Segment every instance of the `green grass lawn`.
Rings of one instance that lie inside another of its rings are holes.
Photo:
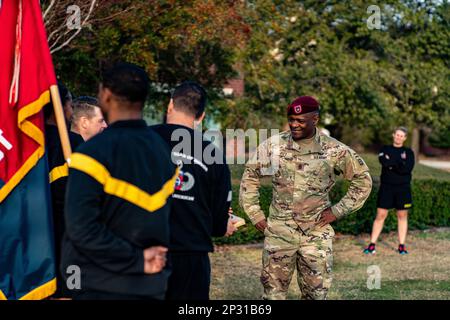
[[[396,250],[397,246],[396,232],[382,235],[375,256],[367,256],[361,253],[367,243],[369,235],[365,234],[358,236],[338,235],[334,243],[334,280],[329,295],[329,299],[337,300],[370,299],[450,299],[450,232],[448,228],[440,231],[411,231],[407,243],[410,254],[406,256],[399,256]],[[212,276],[211,299],[260,299],[262,292],[262,287],[259,281],[261,269],[261,258],[262,244],[236,246],[218,246],[216,252],[211,255],[212,265]],[[433,179],[443,181],[450,181],[450,173],[448,172],[416,164],[413,173],[413,179]],[[372,265],[380,266],[381,274],[381,288],[372,290],[367,289],[367,268]],[[362,154],[375,181],[379,179],[381,168],[376,154]],[[230,165],[233,185],[238,186],[244,169],[244,165]],[[296,282],[295,274],[288,295],[288,299],[298,299],[300,295]],[[271,184],[270,178],[264,178],[262,184]]]
[[[433,168],[428,167],[421,164],[416,164],[413,171],[413,179],[434,179],[439,180],[450,181],[450,173],[445,171]],[[375,154],[370,154],[366,153],[361,155],[367,164],[370,170],[370,172],[375,181],[377,180],[381,172],[381,166],[378,161],[378,156]],[[232,179],[233,184],[239,184],[244,170],[244,165],[240,164],[233,164],[229,166],[231,171]],[[266,178],[261,182],[264,184],[270,184],[270,179]]]
[[[402,257],[396,252],[397,242],[396,233],[383,234],[377,247],[377,255],[367,256],[362,253],[363,248],[368,240],[368,235],[354,236],[341,236],[336,238],[334,242],[334,255],[333,282],[328,298],[334,300],[370,300],[389,299],[396,300],[437,299],[450,300],[450,229],[441,229],[440,230],[412,231],[408,238],[407,244],[410,254]],[[252,245],[248,246],[218,246],[215,253],[211,254],[212,272],[211,299],[260,299],[262,294],[262,287],[259,281],[259,277],[261,269],[261,245]],[[379,266],[381,273],[381,288],[369,290],[367,286],[367,268],[373,265]],[[294,274],[288,294],[288,299],[298,299],[300,295]]]

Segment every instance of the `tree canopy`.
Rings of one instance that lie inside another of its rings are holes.
[[[232,1],[206,0],[173,1],[153,0],[123,1],[101,1],[90,24],[68,45],[56,53],[54,58],[59,76],[77,92],[90,95],[95,92],[99,74],[105,66],[120,60],[134,62],[146,68],[154,85],[154,101],[160,101],[172,86],[186,79],[196,80],[208,87],[212,100],[210,112],[223,127],[258,128],[280,127],[284,124],[287,104],[298,95],[315,95],[322,104],[322,123],[338,135],[357,138],[364,142],[383,141],[394,126],[404,124],[411,129],[427,127],[445,131],[450,121],[449,94],[450,6],[448,1],[420,0],[383,1],[377,5],[380,24],[376,29],[368,26],[375,16],[365,1],[263,0]],[[241,97],[226,98],[220,93],[224,83],[239,74],[245,80],[245,94]]]

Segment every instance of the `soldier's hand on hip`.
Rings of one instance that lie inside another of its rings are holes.
[[[262,220],[256,224],[255,225],[255,226],[259,231],[264,232],[264,231],[267,227],[267,223],[266,219],[264,219]]]
[[[332,212],[330,208],[326,208],[321,214],[321,217],[319,221],[318,222],[318,226],[321,227],[322,227],[335,221],[336,219],[336,217]]]

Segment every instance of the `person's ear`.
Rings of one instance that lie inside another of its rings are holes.
[[[171,114],[174,110],[174,106],[173,99],[171,98],[168,105],[167,110],[167,114]]]
[[[198,128],[202,122],[205,116],[205,112],[203,112],[199,117],[194,120],[194,128]]]
[[[97,98],[99,102],[102,101],[104,96],[103,97],[104,93],[103,91],[104,89],[103,85],[101,82],[98,86],[98,89]]]
[[[203,112],[200,116],[200,118],[199,116],[196,120],[196,122],[200,123],[204,120],[205,116],[205,112]]]
[[[313,115],[313,122],[316,127],[318,123],[320,118],[318,113],[317,113]]]
[[[100,103],[106,105],[106,104],[110,104],[113,99],[113,94],[112,92],[109,88],[105,87],[100,83],[99,88],[98,99]]]
[[[87,129],[88,127],[88,121],[89,121],[87,117],[83,116],[81,118],[80,116],[79,123],[80,121],[80,125],[83,129]]]

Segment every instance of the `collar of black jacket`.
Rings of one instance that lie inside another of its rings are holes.
[[[110,128],[114,128],[131,127],[136,128],[143,127],[147,127],[147,125],[145,121],[141,119],[137,119],[139,120],[123,120],[117,121],[109,125]]]

